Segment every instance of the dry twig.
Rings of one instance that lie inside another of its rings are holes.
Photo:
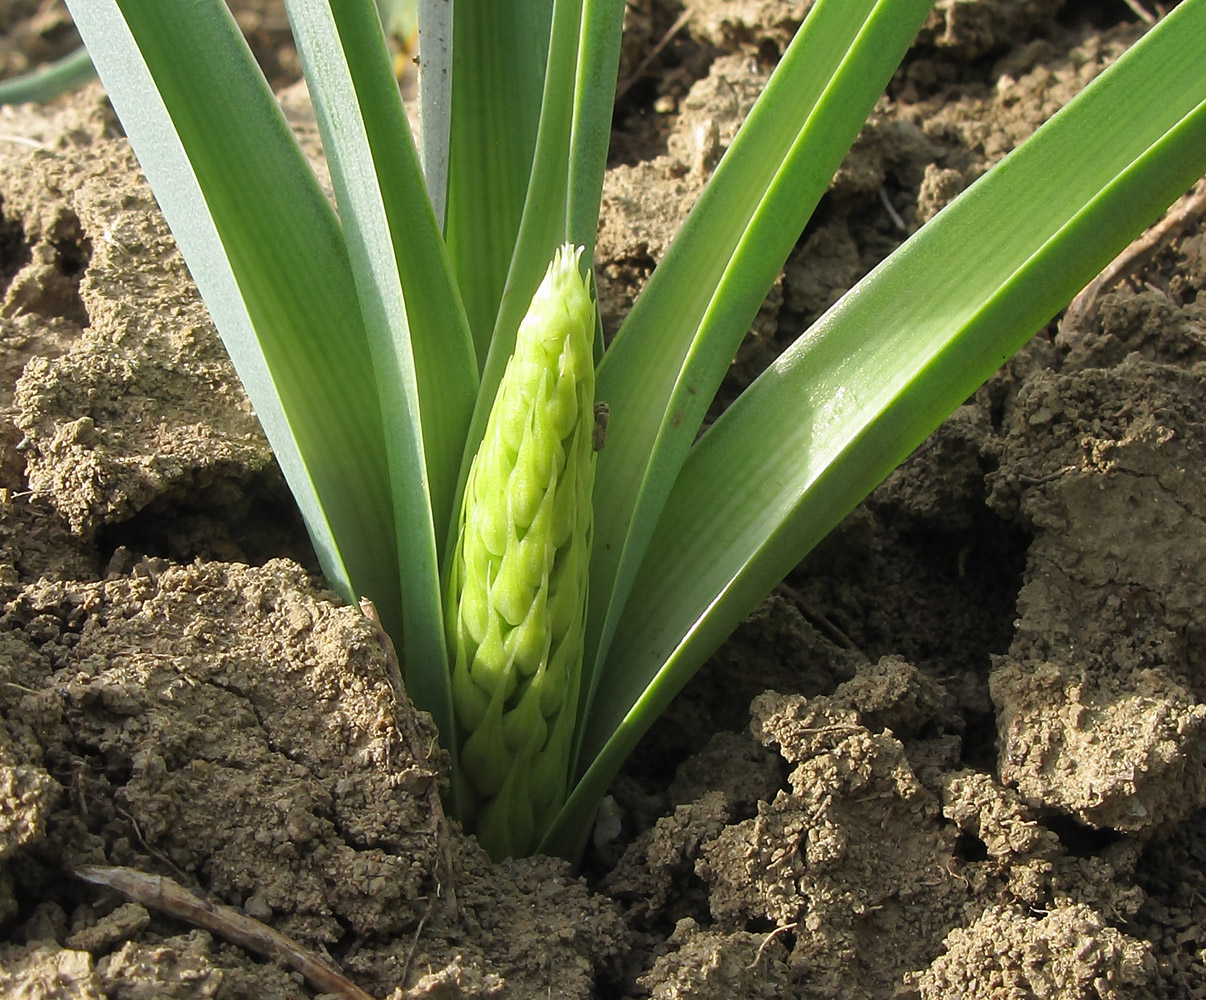
[[[869,658],[854,641],[837,625],[822,612],[811,604],[799,590],[784,582],[776,586],[776,591],[785,595],[803,616],[807,620],[838,645],[859,654],[869,662]]]
[[[1164,217],[1135,240],[1120,254],[1088,285],[1073,299],[1060,323],[1060,334],[1073,338],[1083,332],[1085,324],[1095,309],[1098,297],[1104,291],[1140,270],[1166,245],[1206,213],[1206,177],[1189,192],[1172,205]]]
[[[76,876],[89,883],[110,888],[136,902],[174,918],[212,932],[247,950],[279,962],[302,975],[314,990],[349,1000],[373,1000],[371,995],[362,990],[316,955],[282,934],[234,908],[206,900],[167,877],[148,874],[131,868],[102,866],[84,866],[76,870]]]
[[[1136,0],[1124,0],[1127,6],[1146,24],[1150,26],[1156,23],[1157,18],[1148,11]]]
[[[746,967],[747,970],[755,968],[759,964],[768,945],[777,937],[785,932],[795,929],[798,925],[797,922],[792,922],[777,927],[767,935],[761,943],[753,960]]]
[[[655,46],[642,60],[629,76],[617,85],[615,97],[616,102],[638,81],[667,44],[687,22],[692,14],[689,10],[685,10],[678,17]]]

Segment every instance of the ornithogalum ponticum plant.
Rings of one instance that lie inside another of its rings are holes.
[[[590,272],[617,72],[623,0],[421,0],[421,156],[405,116],[373,0],[286,0],[331,171],[338,216],[319,186],[221,0],[68,0],[78,27],[250,396],[301,510],[328,580],[348,600],[371,597],[400,650],[409,694],[435,718],[453,760],[451,806],[496,856],[545,850],[576,858],[610,778],[657,714],[756,603],[917,444],[1206,169],[1206,0],[1186,0],[1018,149],[927,224],[808,330],[700,437],[704,414],[743,336],[859,129],[930,11],[931,0],[817,0],[702,195],[605,353],[595,317]],[[611,410],[604,448],[595,429],[596,400]]]

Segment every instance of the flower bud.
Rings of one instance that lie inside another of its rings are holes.
[[[581,251],[568,244],[559,248],[518,330],[514,353],[500,382],[481,445],[470,469],[448,587],[448,633],[461,764],[477,811],[475,832],[494,858],[529,854],[566,796],[580,683],[592,519],[594,391],[593,344],[595,313],[588,286],[577,270]]]

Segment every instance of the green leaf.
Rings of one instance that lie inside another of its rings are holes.
[[[481,364],[485,363],[519,228],[535,151],[549,44],[553,0],[529,0],[523,3],[499,3],[494,0],[457,0],[453,5],[453,48],[451,64],[451,111],[446,236]],[[552,252],[552,243],[546,248],[545,263]],[[519,305],[521,316],[527,300]]]
[[[591,722],[588,749],[598,751],[549,842],[559,847],[580,843],[596,801],[641,734],[707,657],[780,578],[949,414],[1206,168],[1206,69],[1198,40],[1206,36],[1206,1],[1187,0],[1037,133],[921,230],[806,332],[705,434],[682,469],[632,591],[607,667],[616,692],[643,690],[625,706],[617,695]]]
[[[395,547],[387,461],[374,372],[365,337],[355,283],[339,225],[225,5],[218,0],[196,0],[187,4],[122,0],[116,4],[71,0],[70,10],[253,404],[304,517],[328,581],[349,601],[364,595],[375,601],[386,628],[400,635],[401,606],[396,565],[379,554]]]
[[[373,0],[322,3],[315,0],[286,0],[294,34],[312,92],[339,204],[377,381],[388,452],[405,623],[401,639],[405,680],[416,705],[432,713],[442,732],[452,733],[451,695],[443,623],[439,562],[477,385],[477,369],[467,323],[430,203]]]
[[[20,76],[0,80],[0,105],[30,102],[44,103],[62,94],[76,89],[95,76],[95,71],[90,57],[85,47],[81,47],[63,57]]]
[[[585,0],[579,34],[570,143],[568,154],[567,205],[564,237],[567,241],[585,248],[583,258],[588,268],[593,257],[603,182],[610,140],[623,22],[623,4],[612,0]]]
[[[613,102],[623,5],[613,0],[555,0],[548,63],[541,106],[538,138],[523,214],[491,340],[462,467],[461,487],[481,437],[500,378],[514,349],[516,330],[555,248],[564,241],[591,247],[596,223],[584,221],[597,216],[609,133],[587,123]],[[570,231],[573,226],[583,227],[583,231]]]
[[[421,156],[426,183],[434,214],[442,230],[445,226],[452,95],[452,4],[445,0],[417,0],[419,44],[418,73],[419,83]]]
[[[823,0],[815,4],[669,251],[652,276],[599,368],[598,396],[611,407],[607,449],[602,452],[595,498],[596,524],[586,665],[590,677],[584,714],[596,713],[589,691],[605,702],[603,717],[614,718],[607,706],[628,703],[625,687],[600,672],[640,561],[686,454],[738,346],[801,231],[928,12],[932,0]]]

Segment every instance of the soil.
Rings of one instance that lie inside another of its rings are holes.
[[[581,874],[548,857],[494,864],[435,807],[441,762],[434,732],[392,682],[392,660],[367,620],[323,590],[302,528],[243,393],[98,85],[47,106],[0,110],[0,996],[44,998],[313,997],[300,975],[160,906],[165,892],[135,901],[75,877],[88,864],[159,875],[293,938],[373,995],[399,998],[1185,998],[1206,997],[1206,558],[1206,310],[1206,230],[1199,221],[1162,241],[1148,263],[1040,332],[777,588],[681,695],[614,784],[608,818]],[[869,268],[1051,114],[1142,33],[1132,6],[1033,0],[942,0],[834,182],[737,356],[718,410]],[[698,193],[809,3],[804,0],[633,2],[597,258],[602,314],[613,332]],[[49,4],[12,4],[0,64],[8,73],[63,53],[63,19]],[[260,2],[239,11],[276,84],[297,71],[278,7]],[[291,94],[298,130],[313,138],[299,95]]]

